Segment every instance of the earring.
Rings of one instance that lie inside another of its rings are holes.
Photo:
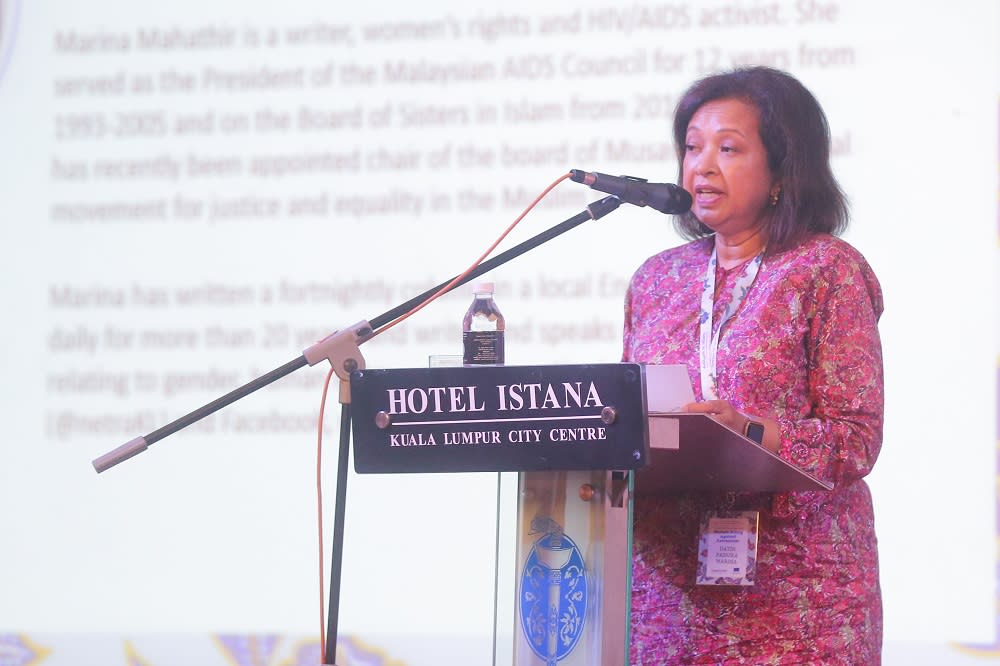
[[[770,193],[770,203],[771,207],[775,207],[779,201],[781,190],[779,188]]]

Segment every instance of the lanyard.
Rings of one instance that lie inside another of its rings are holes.
[[[719,341],[723,327],[736,313],[757,275],[764,256],[763,250],[746,266],[734,284],[731,299],[724,311],[720,325],[713,335],[713,319],[716,269],[718,263],[716,250],[713,248],[704,283],[704,289],[701,301],[699,351],[702,394],[705,400],[717,400],[717,377],[716,366]]]

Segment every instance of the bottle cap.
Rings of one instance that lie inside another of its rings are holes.
[[[472,290],[474,294],[486,293],[493,294],[494,292],[494,282],[474,282],[473,285]]]

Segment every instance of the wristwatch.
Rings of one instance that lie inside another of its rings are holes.
[[[743,434],[745,437],[757,443],[762,445],[765,429],[763,424],[748,418],[744,427]]]

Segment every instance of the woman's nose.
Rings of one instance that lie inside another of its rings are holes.
[[[717,168],[717,164],[711,151],[704,151],[695,159],[694,172],[698,175],[708,175],[716,172]]]

